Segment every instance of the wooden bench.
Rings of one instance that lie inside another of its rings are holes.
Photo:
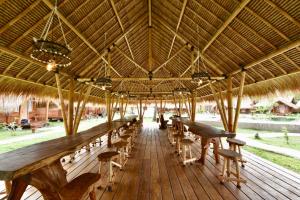
[[[129,121],[114,121],[110,123],[104,123],[87,130],[71,136],[67,136],[44,142],[25,147],[6,153],[0,154],[0,180],[12,181],[11,191],[8,198],[10,200],[19,200],[22,196],[27,186],[31,185],[37,188],[41,192],[44,197],[50,197],[44,199],[64,199],[60,196],[62,191],[69,191],[67,184],[79,187],[77,181],[85,179],[88,175],[82,176],[82,177],[68,183],[66,179],[66,173],[61,164],[60,159],[65,156],[71,154],[94,141],[101,136],[106,134],[111,131],[119,128]],[[95,181],[92,181],[87,190],[83,190],[82,193],[91,192],[92,185]],[[91,180],[97,179],[98,175],[95,175],[96,178]]]

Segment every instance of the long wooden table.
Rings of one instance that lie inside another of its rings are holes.
[[[223,137],[234,138],[236,134],[232,133],[219,129],[218,129],[206,124],[198,122],[193,122],[187,118],[172,118],[172,120],[180,121],[181,122],[185,125],[189,127],[189,131],[197,135],[201,136],[201,158],[197,161],[205,165],[205,158],[207,154],[210,144],[212,141],[214,144],[214,153],[216,162],[219,163],[219,157],[218,153],[219,143],[219,138]]]
[[[46,199],[54,199],[53,197],[54,193],[58,191],[60,186],[66,183],[66,173],[61,164],[60,159],[61,158],[74,152],[89,144],[101,136],[113,130],[118,129],[130,121],[128,120],[118,120],[111,123],[104,123],[72,136],[67,136],[52,140],[32,145],[9,152],[0,154],[0,180],[12,181],[12,187],[8,199],[20,199],[28,185],[32,185],[40,191]]]

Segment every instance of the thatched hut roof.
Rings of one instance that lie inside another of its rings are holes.
[[[205,83],[200,86],[191,82],[191,51],[200,49],[204,65],[199,66],[213,77],[219,77],[224,80],[213,81],[215,85],[220,85],[222,90],[226,90],[226,77],[233,74],[233,87],[238,88],[240,81],[241,70],[246,70],[245,95],[256,96],[269,94],[275,91],[300,90],[300,1],[268,0],[225,0],[221,1],[205,0],[135,0],[131,1],[119,0],[59,0],[58,7],[68,42],[73,49],[72,56],[72,64],[61,72],[62,87],[68,91],[69,77],[95,78],[106,59],[108,48],[112,55],[112,65],[111,76],[113,80],[112,91],[116,91],[122,81],[124,88],[134,94],[148,95],[151,87],[153,94],[160,95],[171,94],[175,87],[184,86],[192,91],[196,91],[197,96],[208,99],[212,97],[210,87]],[[40,35],[54,3],[54,0],[2,0],[0,6],[1,17],[0,22],[0,92],[26,95],[30,94],[55,97],[57,94],[54,73],[47,71],[44,65],[31,59],[29,55],[32,50],[32,38]],[[104,96],[104,91],[94,86],[91,93],[91,99],[97,101]],[[75,89],[78,93],[83,84],[77,81]],[[153,81],[148,80],[149,71],[153,72]],[[62,41],[62,35],[55,35],[55,39]],[[104,36],[107,32],[107,41],[104,47]]]

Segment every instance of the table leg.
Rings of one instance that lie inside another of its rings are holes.
[[[11,190],[8,197],[8,200],[20,200],[27,187],[29,184],[30,178],[28,174],[27,176],[23,176],[15,179],[12,181],[12,185]]]
[[[215,158],[216,163],[219,164],[219,158],[218,151],[220,143],[220,142],[219,138],[214,138],[213,141],[213,146],[214,150],[213,151]]]
[[[205,164],[205,158],[207,154],[209,148],[209,144],[211,140],[210,138],[202,137],[201,140],[201,158],[197,161],[203,164]]]

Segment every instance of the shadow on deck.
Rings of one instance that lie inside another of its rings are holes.
[[[101,190],[97,190],[97,199],[135,199],[139,200],[158,199],[176,199],[180,200],[187,199],[226,199],[230,200],[239,199],[300,199],[300,175],[292,172],[247,152],[244,152],[244,157],[247,161],[245,169],[241,169],[241,175],[247,180],[247,184],[242,184],[242,188],[238,189],[233,183],[220,184],[217,175],[219,175],[222,165],[216,165],[211,150],[204,166],[198,164],[188,165],[183,167],[174,153],[174,148],[168,142],[166,132],[160,130],[155,127],[146,125],[137,139],[136,145],[132,155],[123,171],[118,170],[115,184],[112,192]],[[91,152],[82,151],[71,165],[67,162],[63,164],[68,173],[68,181],[83,173],[91,171],[96,172],[98,168],[97,154],[105,150],[106,144],[92,148]],[[38,191],[32,187],[28,187],[22,198],[28,200],[43,199]],[[201,143],[197,141],[193,147],[193,153],[198,156]],[[2,182],[0,186],[0,191],[4,189]],[[104,136],[102,140],[107,141]],[[107,169],[105,172],[107,176]]]

